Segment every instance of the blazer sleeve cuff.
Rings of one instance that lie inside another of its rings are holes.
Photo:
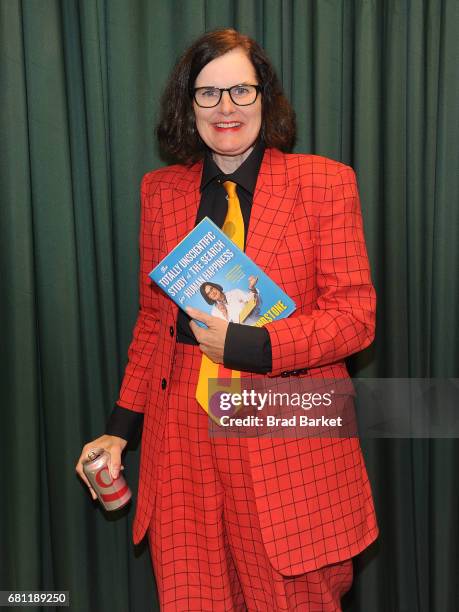
[[[128,441],[136,434],[143,422],[143,413],[138,413],[115,404],[106,425],[105,432],[108,435],[112,435],[120,437]]]
[[[266,374],[270,371],[272,366],[271,345],[269,334],[264,328],[253,327],[235,323],[229,323],[226,336],[224,350],[224,366],[231,369],[262,374]]]

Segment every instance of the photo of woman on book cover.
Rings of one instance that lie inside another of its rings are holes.
[[[249,320],[249,316],[257,313],[260,302],[260,295],[255,286],[258,280],[254,275],[248,278],[249,291],[247,292],[237,288],[224,292],[222,286],[218,284],[210,282],[206,282],[201,285],[200,290],[202,297],[208,304],[213,306],[210,315],[221,318],[229,322],[250,324]]]

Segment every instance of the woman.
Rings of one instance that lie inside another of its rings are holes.
[[[276,382],[276,377],[347,378],[344,358],[370,344],[374,335],[375,301],[363,235],[358,195],[353,171],[342,164],[319,156],[288,154],[294,142],[294,116],[265,53],[256,42],[230,29],[206,33],[183,54],[171,77],[163,99],[163,113],[157,132],[162,147],[179,163],[150,173],[142,181],[140,308],[121,392],[105,434],[84,446],[76,469],[86,483],[80,463],[92,448],[103,447],[111,452],[111,474],[117,477],[126,441],[144,414],[139,490],[134,528],[134,542],[140,542],[147,530],[162,610],[340,610],[340,597],[351,586],[352,558],[378,537],[372,498],[357,438],[209,438],[207,416],[194,395],[205,363],[219,364],[221,376],[232,374],[226,368],[242,371],[242,376]],[[233,323],[191,309],[189,315],[206,323],[206,330],[186,318],[168,298],[149,282],[148,272],[207,214],[220,226],[236,218],[225,195],[233,202],[237,193],[240,236],[247,254],[295,300],[298,309],[291,317],[256,328]]]
[[[258,278],[251,275],[248,280],[248,285],[249,291],[242,291],[241,289],[235,288],[224,292],[222,286],[211,282],[206,282],[201,285],[200,290],[202,296],[206,303],[213,306],[210,314],[225,320],[238,323],[241,322],[248,324],[250,320],[249,315],[253,315],[259,303],[259,296],[258,292],[255,288]]]

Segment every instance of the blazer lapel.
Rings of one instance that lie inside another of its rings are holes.
[[[298,183],[289,186],[287,179],[287,171],[284,154],[274,149],[267,149],[262,162],[255,190],[246,244],[246,254],[265,270],[269,269],[270,260],[276,253],[291,217],[299,187]]]
[[[170,189],[162,189],[162,202],[165,240],[167,254],[193,229],[195,222],[200,200],[200,185],[202,170],[202,163],[197,163],[190,167],[183,167]]]

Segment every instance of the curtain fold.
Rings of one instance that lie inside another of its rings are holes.
[[[74,474],[74,464],[83,443],[101,434],[116,395],[137,310],[139,183],[144,172],[162,165],[152,133],[166,79],[180,52],[204,30],[232,26],[256,38],[269,54],[297,113],[298,133],[296,151],[326,155],[354,166],[358,177],[368,247],[378,298],[378,330],[375,344],[349,362],[353,375],[381,377],[459,377],[459,240],[459,88],[456,69],[459,64],[459,3],[455,0],[4,0],[0,4],[0,281],[2,424],[0,431],[0,475],[3,494],[0,509],[0,589],[69,589],[74,610],[142,611],[159,609],[146,544],[134,549],[129,540],[133,506],[108,519],[90,499]],[[427,612],[457,609],[459,495],[455,479],[459,457],[457,440],[420,440],[362,440],[382,531],[378,542],[357,560],[355,586],[346,599],[345,610]],[[127,479],[135,490],[138,467],[138,447],[126,456]]]

